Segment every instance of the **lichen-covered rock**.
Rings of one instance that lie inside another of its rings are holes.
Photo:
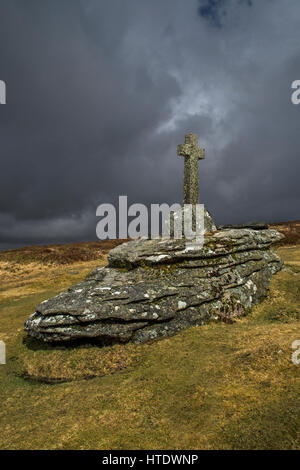
[[[110,267],[124,267],[131,268],[143,265],[152,265],[179,262],[186,260],[206,260],[235,253],[246,252],[250,250],[263,250],[269,248],[269,246],[284,237],[275,230],[265,230],[257,231],[249,229],[229,229],[231,230],[218,231],[205,237],[203,247],[199,247],[195,245],[188,246],[185,239],[140,239],[128,242],[118,246],[110,251],[108,258]],[[219,259],[214,261],[218,263]]]
[[[177,211],[172,212],[169,218],[166,219],[163,224],[163,230],[166,230],[166,233],[170,234],[172,238],[174,237],[176,222],[180,225],[180,221],[182,225],[182,233],[184,233],[184,220],[195,232],[197,229],[197,233],[213,232],[218,230],[211,215],[206,208],[200,209],[200,211],[203,210],[203,227],[197,224],[196,210],[196,206],[191,206],[194,208],[189,213],[189,209],[184,207]],[[200,220],[202,223],[202,219],[200,216]]]
[[[199,325],[219,318],[230,322],[232,317],[241,316],[265,296],[272,275],[282,268],[281,259],[269,249],[271,244],[280,240],[283,236],[274,230],[230,229],[206,235],[203,247],[196,246],[186,247],[185,240],[164,239],[131,241],[115,248],[109,253],[109,265],[92,272],[85,280],[54,297],[41,303],[25,324],[25,330],[32,336],[48,342],[59,342],[82,338],[124,342],[129,341],[142,342],[159,337],[168,336],[192,325]]]

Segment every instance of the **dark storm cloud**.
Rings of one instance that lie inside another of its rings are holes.
[[[198,9],[199,15],[204,18],[208,20],[212,25],[220,28],[225,20],[227,15],[229,5],[232,0],[199,0],[200,5]],[[252,6],[252,0],[233,0],[236,7],[237,6],[243,4],[248,6]]]
[[[96,207],[103,202],[117,202],[118,195],[127,194],[130,202],[181,202],[183,159],[176,156],[176,145],[182,142],[187,131],[196,132],[207,152],[207,159],[200,162],[200,197],[219,223],[258,219],[273,220],[299,218],[299,142],[298,132],[300,107],[290,104],[291,82],[299,77],[298,19],[300,7],[296,0],[290,0],[288,9],[278,0],[263,2],[208,1],[154,0],[150,2],[136,0],[111,2],[95,0],[3,0],[0,5],[0,78],[7,83],[7,104],[0,107],[1,156],[0,191],[0,246],[5,247],[23,244],[95,239]],[[212,27],[223,10],[227,12],[221,28]],[[206,6],[213,10],[200,10]]]

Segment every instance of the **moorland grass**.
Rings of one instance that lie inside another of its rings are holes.
[[[0,418],[1,426],[0,449],[300,449],[300,443],[300,366],[291,362],[291,343],[300,337],[300,246],[283,246],[278,249],[288,268],[273,277],[268,297],[247,316],[230,325],[217,323],[191,328],[172,337],[144,345],[127,344],[102,347],[90,344],[51,347],[28,339],[23,332],[23,323],[39,302],[84,278],[88,271],[106,260],[95,260],[65,265],[48,266],[25,273],[29,265],[20,263],[17,280],[14,273],[7,270],[2,280],[0,295],[0,338],[7,343],[7,365],[0,365]]]

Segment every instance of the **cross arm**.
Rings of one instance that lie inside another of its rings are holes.
[[[177,155],[185,157],[191,155],[192,151],[192,145],[188,144],[179,144],[177,147]]]
[[[195,146],[191,144],[179,144],[177,147],[177,155],[185,157],[193,155],[194,156],[198,157],[198,159],[204,159],[205,157],[205,150],[201,148],[197,147],[195,149]]]

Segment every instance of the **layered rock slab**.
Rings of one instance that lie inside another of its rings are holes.
[[[269,249],[271,244],[280,240],[283,236],[274,230],[234,229],[225,229],[205,236],[203,248],[196,245],[187,246],[185,240],[163,239],[147,240],[139,239],[118,246],[109,252],[108,266],[95,270],[83,281],[54,297],[41,303],[25,323],[25,330],[32,336],[47,342],[61,342],[79,339],[95,339],[105,342],[120,342],[133,341],[139,343],[160,337],[171,335],[192,325],[200,325],[219,318],[229,322],[234,317],[243,315],[266,295],[271,276],[281,269],[282,263],[279,257]]]

